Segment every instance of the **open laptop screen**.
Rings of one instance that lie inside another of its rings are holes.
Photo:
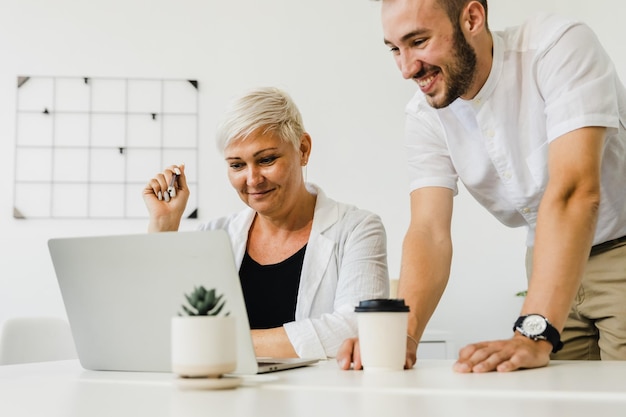
[[[79,237],[50,239],[48,245],[75,342],[81,365],[91,370],[143,371],[170,372],[170,323],[184,302],[184,295],[200,284],[223,294],[227,301],[225,309],[237,319],[237,374],[253,374],[259,371],[253,348],[245,305],[228,235],[222,230],[215,231],[171,232],[144,234]]]

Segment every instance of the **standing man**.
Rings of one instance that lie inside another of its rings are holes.
[[[460,179],[472,195],[503,224],[512,227],[527,226],[527,265],[529,288],[519,319],[512,318],[513,333],[511,339],[471,344],[461,349],[454,369],[458,372],[510,371],[547,365],[551,357],[557,359],[626,359],[626,92],[611,61],[591,30],[582,23],[550,15],[541,15],[503,32],[490,32],[487,20],[487,0],[382,0],[382,21],[384,38],[404,78],[414,80],[420,89],[407,106],[406,132],[411,182],[411,220],[404,242],[398,295],[410,305],[406,367],[411,368],[416,360],[416,346],[447,285],[452,257],[451,226],[453,199]],[[361,369],[358,339],[344,341],[337,359],[342,369]]]

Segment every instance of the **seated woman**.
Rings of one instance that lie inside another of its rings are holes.
[[[312,144],[310,135],[305,132],[299,110],[287,94],[277,88],[262,88],[250,92],[234,102],[217,132],[217,142],[225,157],[229,180],[241,199],[248,207],[238,213],[203,224],[201,230],[225,229],[230,236],[243,290],[257,356],[326,358],[334,357],[343,340],[357,335],[355,308],[360,300],[387,297],[389,289],[385,230],[379,217],[373,213],[329,199],[319,187],[305,182],[302,167],[308,163]],[[189,196],[183,165],[169,167],[150,181],[142,193],[150,214],[149,232],[177,230]],[[175,191],[170,194],[167,189],[175,172],[180,175],[175,181]]]

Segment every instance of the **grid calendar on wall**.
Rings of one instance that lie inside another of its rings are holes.
[[[116,78],[19,76],[17,80],[15,172],[14,193],[14,217],[64,219],[95,218],[117,219],[126,218],[147,218],[147,213],[141,194],[148,180],[168,165],[185,163],[185,171],[191,194],[184,217],[197,218],[198,104],[198,82],[194,80],[169,80]]]

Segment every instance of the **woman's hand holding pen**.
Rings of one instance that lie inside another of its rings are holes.
[[[166,168],[149,181],[143,191],[143,198],[149,212],[150,218],[148,232],[171,231],[177,231],[189,197],[189,190],[187,186],[184,170],[184,164],[177,165],[173,165]]]

